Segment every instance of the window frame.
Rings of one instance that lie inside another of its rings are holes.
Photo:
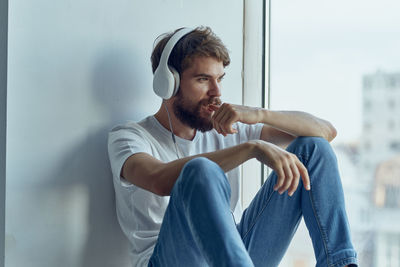
[[[269,92],[270,84],[270,66],[270,26],[271,22],[270,17],[270,10],[271,0],[260,1],[244,0],[243,3],[244,16],[243,25],[243,46],[242,79],[242,104],[245,105],[266,108],[270,107],[270,96]],[[264,182],[269,171],[265,166],[254,159],[247,162],[242,165],[242,181],[241,185],[242,189],[242,206],[247,207],[251,200]]]

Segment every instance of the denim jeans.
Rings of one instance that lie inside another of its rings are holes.
[[[349,226],[346,213],[342,187],[335,156],[329,143],[322,138],[312,137],[299,137],[294,140],[287,149],[298,156],[308,170],[311,183],[311,190],[306,192],[301,181],[293,196],[289,197],[286,193],[281,195],[273,190],[277,177],[273,171],[244,213],[240,221],[236,226],[230,210],[230,186],[222,169],[216,163],[204,158],[197,158],[190,161],[185,165],[172,190],[169,204],[165,214],[158,239],[148,266],[177,266],[193,267],[202,266],[278,266],[303,216],[311,238],[317,263],[317,266],[339,267],[357,263],[356,253],[351,242]]]

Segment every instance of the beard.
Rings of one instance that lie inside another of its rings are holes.
[[[211,116],[206,118],[201,116],[201,110],[203,106],[207,106],[209,104],[215,103],[219,103],[220,101],[218,98],[214,97],[207,99],[205,99],[196,104],[194,104],[187,99],[185,99],[182,93],[182,90],[179,90],[173,103],[173,111],[176,117],[184,124],[194,129],[204,132],[209,131],[213,129],[213,125],[212,123]]]

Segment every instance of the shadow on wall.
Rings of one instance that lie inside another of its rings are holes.
[[[117,49],[108,49],[102,52],[94,68],[93,75],[93,97],[96,101],[100,110],[108,119],[111,124],[108,127],[117,122],[123,122],[127,120],[138,120],[144,117],[145,111],[149,110],[148,99],[145,98],[149,94],[153,96],[152,90],[148,88],[149,84],[144,81],[144,77],[148,77],[151,72],[150,58],[143,55],[132,55],[132,48],[126,49],[121,48]],[[143,62],[147,63],[143,67]],[[135,50],[140,52],[140,49]]]
[[[83,192],[86,196],[86,201],[83,201],[87,206],[82,215],[87,217],[83,220],[86,224],[86,240],[80,250],[81,258],[79,266],[84,267],[105,266],[129,266],[129,252],[128,243],[119,226],[116,215],[114,190],[107,150],[108,131],[119,121],[129,120],[138,120],[141,112],[145,109],[141,106],[145,105],[145,95],[139,93],[142,88],[140,80],[143,70],[132,60],[136,59],[128,52],[124,50],[110,49],[102,53],[94,67],[92,82],[93,98],[100,114],[104,116],[101,121],[102,125],[98,127],[88,129],[87,136],[66,152],[62,165],[55,168],[57,173],[53,174],[61,191],[66,192],[69,188],[73,190],[77,185],[84,188]],[[132,116],[129,114],[137,114]],[[50,190],[54,190],[53,186]]]

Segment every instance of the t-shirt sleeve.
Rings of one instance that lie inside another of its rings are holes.
[[[236,128],[237,126],[238,134],[239,132],[240,143],[246,142],[252,140],[259,140],[261,136],[261,132],[264,124],[260,123],[249,125],[250,124],[245,124],[238,122]]]
[[[146,153],[151,154],[151,150],[150,145],[147,140],[143,138],[143,134],[138,128],[124,126],[120,126],[115,128],[109,133],[108,142],[108,151],[111,168],[114,179],[123,186],[128,187],[133,185],[121,176],[121,172],[123,165],[127,159],[129,157],[134,154],[142,152]]]

